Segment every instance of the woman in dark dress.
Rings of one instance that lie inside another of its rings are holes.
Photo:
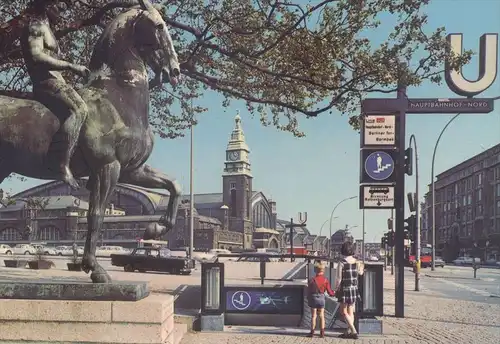
[[[354,315],[356,302],[360,300],[360,296],[358,286],[358,276],[363,274],[363,272],[359,262],[353,257],[354,253],[354,248],[352,242],[345,242],[342,246],[341,253],[344,257],[338,264],[336,272],[335,289],[337,292],[337,297],[340,303],[340,311],[345,318],[348,325],[348,328],[346,332],[340,335],[341,338],[358,339],[358,335],[354,325]]]
[[[325,291],[331,296],[334,295],[329,282],[324,275],[325,266],[321,262],[317,262],[314,267],[316,275],[310,279],[308,286],[308,304],[311,309],[311,330],[308,336],[313,338],[315,330],[317,317],[319,314],[320,322],[320,337],[324,338],[325,320],[324,314],[325,302]]]

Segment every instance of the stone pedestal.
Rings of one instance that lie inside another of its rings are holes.
[[[222,315],[200,315],[200,331],[223,331],[224,329],[224,314],[220,314]]]
[[[84,301],[5,299],[0,300],[0,341],[48,343],[95,343],[174,344],[174,298],[170,295],[151,295],[139,301]]]
[[[119,301],[137,301],[149,296],[149,285],[145,282],[114,281],[110,283],[103,284],[87,282],[83,282],[79,280],[29,280],[0,280],[0,299],[21,299],[44,300],[66,300]]]

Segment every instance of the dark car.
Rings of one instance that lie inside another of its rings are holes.
[[[435,265],[436,267],[440,267],[444,268],[445,264],[444,260],[440,257],[435,257]]]
[[[113,266],[124,267],[124,271],[129,272],[133,272],[137,270],[140,272],[152,271],[167,272],[173,274],[182,274],[186,275],[191,273],[195,266],[194,260],[183,257],[173,257],[168,249],[164,249],[152,247],[135,248],[130,255],[114,254],[111,255],[111,262]]]

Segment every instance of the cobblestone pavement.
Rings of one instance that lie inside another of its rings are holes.
[[[384,311],[386,316],[382,317],[384,330],[384,336],[361,336],[358,341],[335,338],[336,334],[332,333],[324,339],[316,338],[312,339],[305,337],[307,331],[299,330],[276,329],[272,331],[263,331],[256,327],[237,331],[230,329],[222,333],[190,333],[185,335],[180,344],[229,344],[236,343],[240,344],[269,343],[298,344],[315,342],[322,343],[343,343],[386,344],[406,343],[411,344],[500,344],[500,305],[447,299],[437,292],[425,288],[425,279],[421,282],[422,287],[420,292],[413,291],[414,285],[412,272],[406,271],[405,290],[405,319],[394,318],[394,278],[387,271],[384,276]]]

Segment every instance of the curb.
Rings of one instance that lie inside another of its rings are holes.
[[[425,277],[433,278],[448,279],[468,280],[485,280],[482,278],[464,277],[447,276],[435,275],[424,274]]]

